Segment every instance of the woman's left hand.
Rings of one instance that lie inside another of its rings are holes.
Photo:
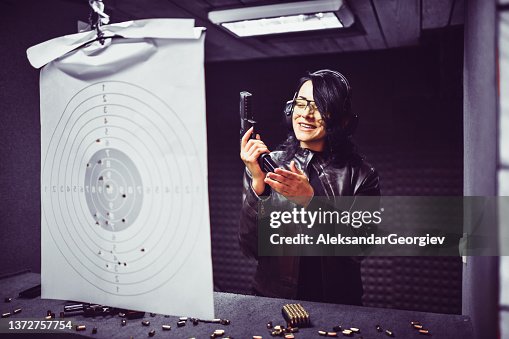
[[[279,168],[275,169],[275,173],[269,172],[264,180],[265,183],[269,185],[274,190],[299,205],[306,207],[314,196],[314,191],[306,175],[299,169],[295,166],[295,161],[291,161],[290,166],[290,171]]]

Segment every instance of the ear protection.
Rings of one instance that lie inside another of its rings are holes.
[[[342,113],[347,115],[339,119],[347,122],[342,127],[343,132],[348,136],[351,136],[355,131],[357,127],[358,123],[358,117],[356,114],[352,113],[348,106],[350,105],[351,99],[351,88],[349,83],[345,76],[338,72],[333,70],[323,69],[325,70],[319,70],[312,73],[311,72],[311,76],[316,75],[318,76],[326,74],[331,74],[339,79],[343,85],[346,93],[345,99],[342,106]],[[298,90],[294,95],[292,100],[286,102],[284,110],[285,117],[286,123],[289,129],[292,130],[292,120],[294,108],[294,104],[298,93]]]

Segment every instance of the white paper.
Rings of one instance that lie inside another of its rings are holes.
[[[74,300],[155,313],[214,318],[213,289],[207,181],[207,162],[203,51],[204,36],[175,39],[154,38],[154,26],[162,23],[144,20],[141,24],[134,22],[126,23],[127,31],[123,31],[118,24],[116,34],[126,36],[137,26],[135,39],[113,39],[103,46],[98,42],[57,57],[42,69],[40,81],[41,103],[42,298]],[[55,53],[44,54],[50,44],[59,51],[83,41],[83,37],[78,34],[63,41],[55,41],[31,50],[33,59],[44,60],[54,58]],[[164,24],[175,27],[174,32],[194,29],[187,21],[166,19]],[[143,38],[143,26],[152,28],[146,31],[150,38]]]
[[[113,37],[122,37],[127,39],[142,38],[181,39],[195,39],[201,36],[204,29],[203,27],[194,27],[194,19],[147,19],[132,21],[100,26],[106,39]],[[55,38],[31,47],[27,51],[27,56],[32,66],[38,68],[43,66],[59,57],[64,55],[96,39],[97,35],[96,31],[88,31]]]

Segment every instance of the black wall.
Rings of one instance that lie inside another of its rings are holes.
[[[242,163],[239,157],[238,92],[249,89],[254,95],[254,105],[262,138],[272,149],[283,139],[285,132],[282,116],[282,106],[293,94],[297,80],[307,71],[330,68],[344,72],[353,86],[353,107],[361,119],[356,139],[360,149],[381,174],[383,195],[461,195],[463,181],[462,88],[463,33],[461,27],[445,31],[427,32],[420,47],[311,57],[206,64],[206,73],[209,181],[214,272],[216,289],[235,292],[247,292],[255,263],[244,258],[238,248],[236,230],[240,203]],[[77,19],[86,20],[88,11],[86,3],[65,1],[29,1],[1,0],[0,31],[1,62],[0,75],[0,208],[0,247],[2,251],[0,274],[27,268],[40,272],[40,138],[38,72],[29,65],[25,53],[26,48],[54,37],[75,32]],[[365,261],[363,269],[366,292],[365,303],[369,305],[418,309],[439,312],[459,312],[461,308],[461,263],[455,258],[371,258]]]

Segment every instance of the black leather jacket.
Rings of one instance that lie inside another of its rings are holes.
[[[258,265],[253,284],[254,289],[263,295],[268,296],[293,299],[297,297],[300,257],[291,257],[287,256],[275,257],[257,256],[258,238],[257,222],[259,202],[263,203],[270,198],[270,204],[274,207],[292,204],[289,200],[275,191],[271,191],[270,196],[260,198],[253,190],[251,185],[252,177],[246,168],[243,183],[243,201],[239,226],[239,241],[242,252],[247,256],[258,260]],[[379,196],[380,192],[378,175],[374,168],[360,158],[340,166],[332,164],[310,150],[306,149],[299,149],[293,159],[309,178],[308,166],[311,161],[322,185],[323,190],[328,197],[333,199],[339,196]],[[322,257],[322,267],[330,267],[335,273],[338,264],[344,267],[345,265],[358,274],[354,274],[350,277],[338,276],[331,281],[354,279],[349,283],[356,291],[344,291],[345,295],[337,300],[326,300],[330,302],[347,303],[358,303],[353,300],[359,300],[362,295],[362,283],[360,279],[360,259],[353,257]],[[290,161],[283,161],[283,151],[270,152],[272,159],[281,167],[289,169]],[[263,206],[259,209],[263,212]]]

